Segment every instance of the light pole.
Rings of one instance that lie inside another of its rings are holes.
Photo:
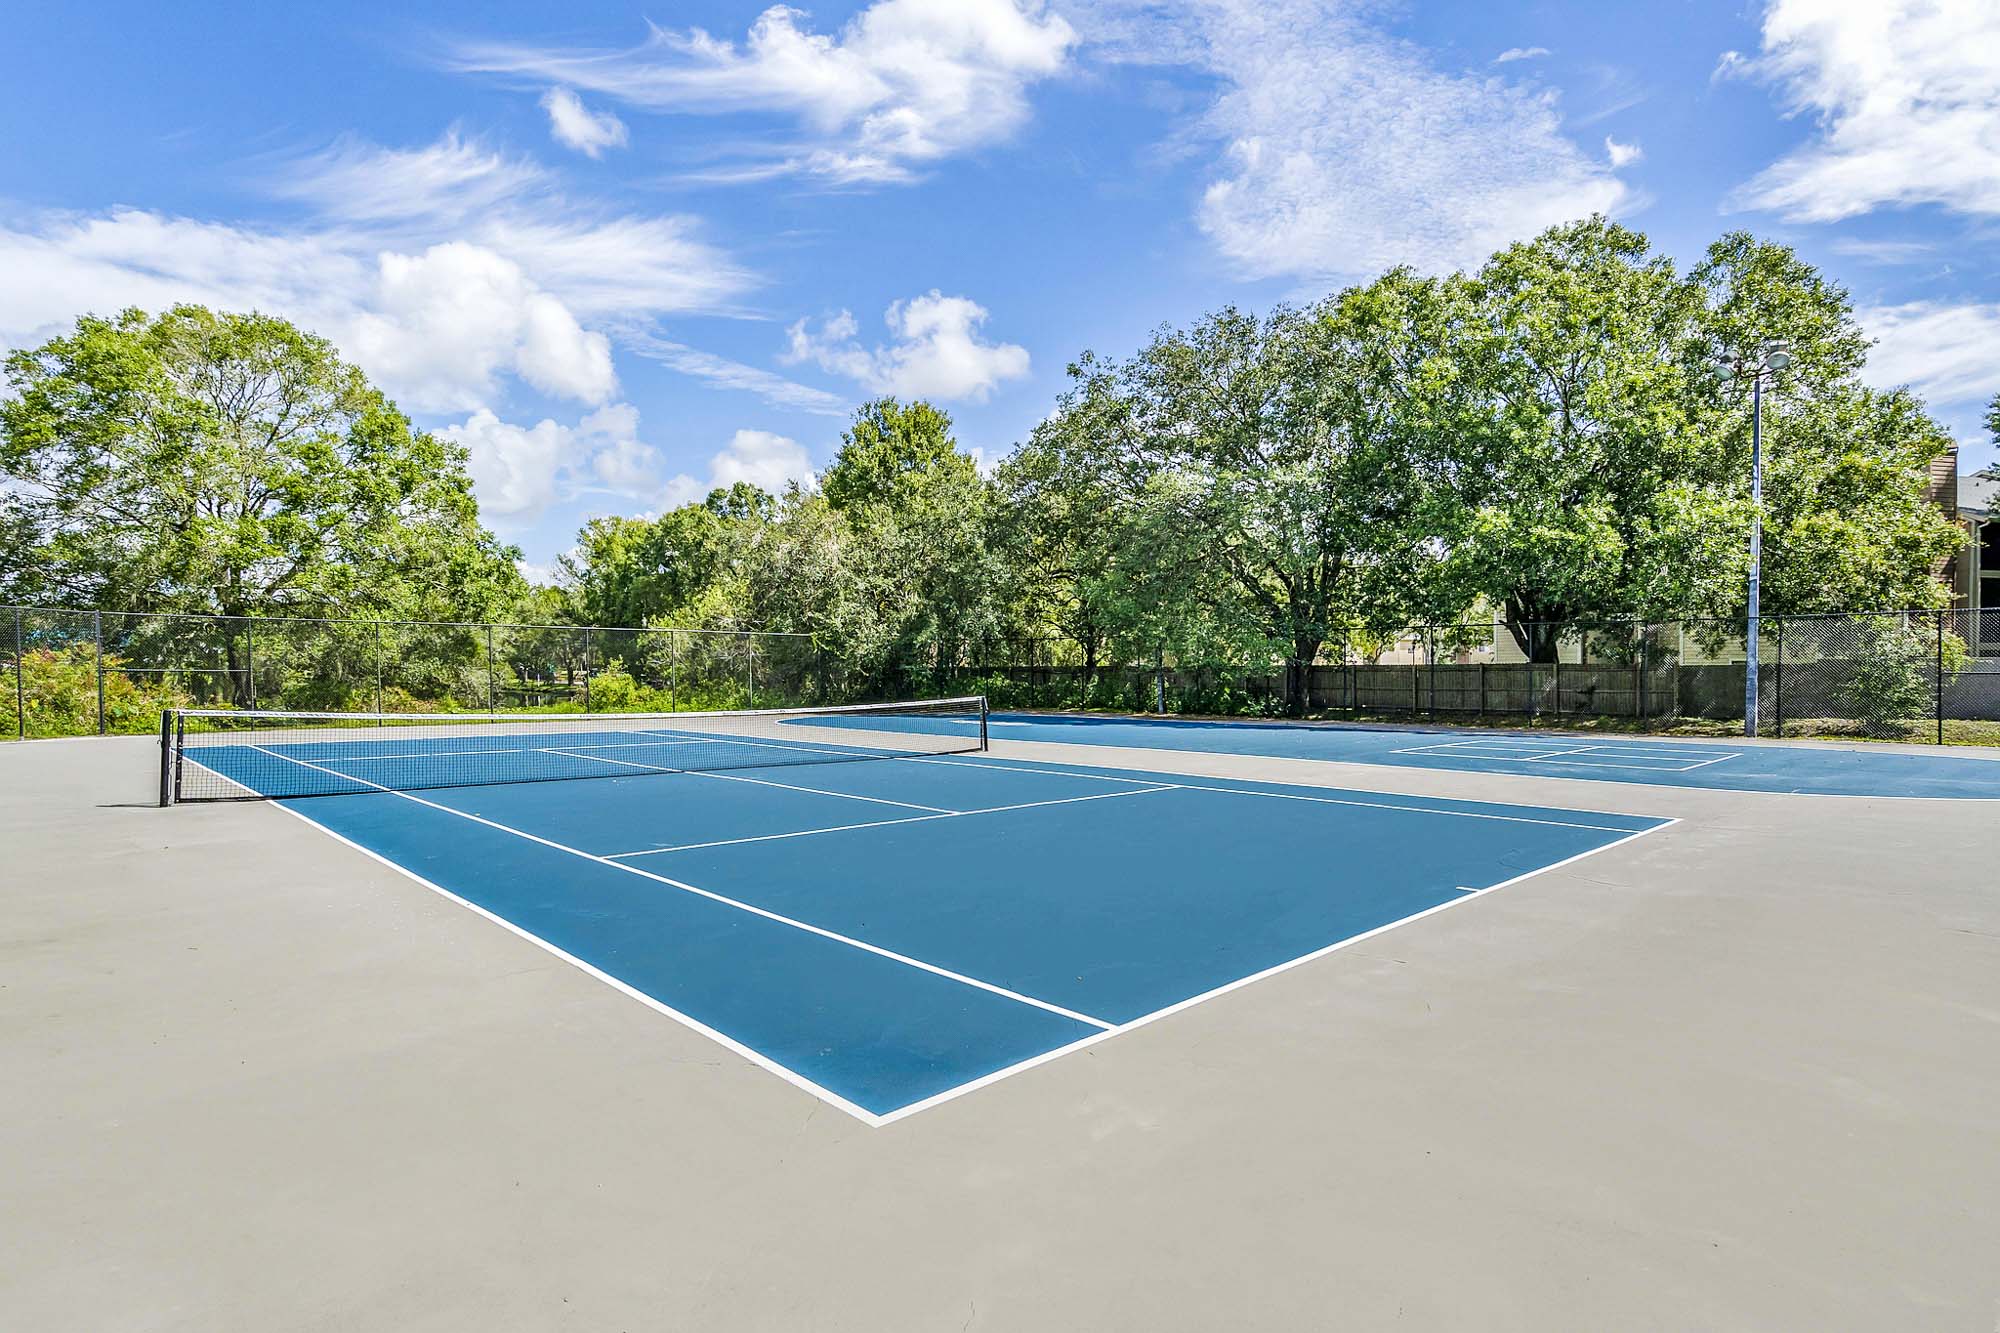
[[[1760,702],[1759,642],[1761,623],[1762,488],[1763,474],[1761,447],[1761,390],[1767,376],[1772,377],[1791,366],[1793,358],[1782,342],[1765,343],[1753,354],[1736,355],[1725,362],[1720,375],[1725,386],[1744,376],[1751,380],[1753,407],[1751,478],[1752,518],[1747,598],[1745,709],[1745,736],[1758,736]]]

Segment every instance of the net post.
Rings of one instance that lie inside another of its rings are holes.
[[[160,717],[159,735],[160,757],[158,803],[162,809],[172,804],[172,781],[174,742],[175,710],[163,707]]]
[[[979,749],[982,753],[989,749],[989,708],[987,696],[982,694],[979,698],[980,716]]]
[[[1943,729],[1944,641],[1944,619],[1947,611],[1941,607],[1936,614],[1936,668],[1935,687],[1936,743],[1941,746],[1944,742]]]
[[[174,710],[172,785],[172,801],[178,801],[182,794],[182,779],[185,744],[185,716],[178,710]]]

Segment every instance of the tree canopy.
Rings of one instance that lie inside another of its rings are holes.
[[[512,551],[480,526],[463,450],[413,426],[324,340],[278,319],[178,306],[155,319],[133,309],[113,319],[83,318],[72,333],[6,358],[10,397],[0,403],[0,474],[7,482],[0,518],[10,541],[0,596],[122,608],[212,612],[231,616],[288,614],[464,617],[499,612],[523,591]]]
[[[1330,644],[1388,646],[1404,626],[1497,618],[1531,661],[1554,661],[1561,639],[1632,617],[1742,619],[1750,522],[1751,379],[1723,371],[1783,341],[1792,363],[1762,382],[1764,609],[1771,616],[1942,605],[1937,565],[1961,538],[1926,494],[1926,466],[1950,441],[1912,395],[1862,383],[1868,345],[1846,294],[1788,248],[1739,232],[1722,236],[1685,271],[1630,228],[1592,217],[1505,248],[1474,272],[1431,276],[1404,269],[1263,315],[1230,307],[1158,329],[1126,358],[1082,351],[1051,411],[988,477],[937,406],[882,397],[858,408],[823,474],[776,495],[742,482],[655,517],[599,516],[585,524],[552,589],[524,590],[509,551],[479,525],[462,452],[413,426],[323,341],[274,319],[185,308],[96,320],[6,362],[13,397],[0,405],[0,596],[248,614],[294,611],[555,619],[597,626],[751,627],[802,634],[874,689],[910,683],[911,673],[1057,652],[1091,672],[1112,661],[1290,670],[1292,704]],[[1986,420],[2000,439],[2000,398]]]

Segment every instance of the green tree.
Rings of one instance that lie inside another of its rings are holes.
[[[923,400],[905,405],[890,397],[864,404],[842,438],[842,447],[820,481],[821,490],[834,509],[845,510],[871,505],[899,505],[903,491],[937,468],[973,471],[971,459],[957,451],[949,416]]]
[[[1121,599],[1114,568],[1120,533],[1115,517],[1118,500],[1112,481],[1095,468],[1103,443],[1129,428],[1129,406],[1117,390],[1111,369],[1087,355],[1071,371],[1077,386],[1060,399],[1057,410],[998,469],[993,541],[1009,582],[1009,593],[1031,628],[1046,627],[1075,644],[1082,661],[1085,693],[1120,623]]]
[[[133,309],[114,319],[84,318],[71,333],[6,358],[11,397],[0,403],[0,472],[9,484],[6,523],[23,543],[1,596],[31,595],[88,605],[249,615],[398,613],[433,608],[469,618],[495,609],[521,590],[512,551],[480,526],[462,449],[418,430],[325,341],[274,318],[178,306],[156,319]],[[37,570],[35,585],[20,586],[20,568]]]
[[[559,558],[558,565],[584,624],[636,627],[691,618],[697,605],[705,604],[714,615],[714,592],[727,578],[746,535],[774,518],[777,500],[756,486],[740,482],[714,490],[700,503],[683,505],[653,519],[606,516],[590,519],[579,532],[574,549]]]
[[[1481,596],[1500,608],[1510,632],[1531,661],[1554,661],[1562,634],[1629,615],[1743,615],[1748,546],[1751,414],[1747,379],[1726,380],[1721,367],[1780,340],[1794,361],[1764,392],[1766,613],[1774,616],[1835,608],[1936,605],[1935,566],[1952,545],[1950,525],[1924,497],[1924,466],[1947,441],[1908,395],[1875,393],[1858,379],[1868,349],[1845,293],[1786,248],[1734,232],[1711,245],[1702,263],[1683,277],[1636,232],[1595,218],[1556,228],[1497,254],[1468,289],[1477,316],[1461,325],[1455,342],[1463,379],[1481,387],[1486,407],[1438,441],[1451,456],[1458,512],[1441,511],[1448,572],[1466,602]]]
[[[1327,641],[1355,624],[1394,622],[1422,606],[1432,557],[1416,526],[1424,515],[1426,482],[1415,445],[1423,419],[1406,400],[1398,371],[1429,364],[1441,294],[1437,286],[1398,270],[1371,287],[1339,294],[1309,311],[1281,308],[1264,320],[1230,308],[1182,330],[1163,330],[1136,358],[1115,368],[1115,389],[1083,381],[1079,390],[1097,416],[1071,438],[1045,440],[1082,456],[1067,467],[1081,504],[1098,509],[1117,527],[1110,565],[1127,636],[1157,636],[1146,648],[1171,650],[1184,662],[1212,653],[1246,653],[1288,663],[1288,701],[1302,708],[1308,670]],[[1102,495],[1080,489],[1086,476]],[[1086,361],[1079,378],[1098,372]]]

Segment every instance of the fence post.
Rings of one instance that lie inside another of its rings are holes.
[[[584,709],[587,714],[593,711],[591,684],[593,633],[591,627],[585,626],[583,637]]]
[[[668,639],[670,712],[678,712],[677,689],[677,667],[678,657],[676,632],[669,628]]]
[[[250,708],[254,711],[258,706],[256,687],[254,647],[254,622],[246,618],[245,622],[246,642],[246,674],[247,692]]]
[[[1477,712],[1479,717],[1483,718],[1485,714],[1488,684],[1487,679],[1487,662],[1481,661],[1478,665],[1477,679],[1478,683],[1478,701]]]
[[[1164,659],[1163,649],[1156,652],[1156,713],[1162,716],[1166,715],[1164,680]],[[1310,706],[1310,668],[1308,668],[1307,686],[1306,691],[1308,708]]]
[[[755,646],[753,641],[748,647],[746,665],[746,682],[747,688],[746,707],[755,709],[754,688],[754,678]]]
[[[99,736],[106,734],[104,667],[104,649],[101,611],[93,611],[95,652],[97,728]]]
[[[384,697],[383,676],[384,654],[382,623],[378,621],[374,624],[376,652],[375,654],[376,678],[375,700],[377,717],[383,716],[384,711]]]
[[[490,623],[485,626],[487,657],[488,710],[490,714],[497,711],[494,657],[494,626]]]
[[[1937,611],[1936,628],[1936,670],[1935,693],[1936,729],[1936,743],[1941,746],[1944,742],[1943,733],[1943,713],[1944,619],[1946,611],[1942,607]]]
[[[17,607],[14,612],[14,643],[17,726],[17,739],[25,739],[24,638],[24,611]]]
[[[1784,734],[1783,690],[1784,668],[1784,621],[1782,617],[1777,619],[1775,625],[1776,653],[1774,689],[1775,696],[1774,703],[1776,736],[1782,738]]]
[[[1560,722],[1563,713],[1561,690],[1561,650],[1559,635],[1555,642],[1556,658],[1554,663],[1553,682],[1554,709]]]

